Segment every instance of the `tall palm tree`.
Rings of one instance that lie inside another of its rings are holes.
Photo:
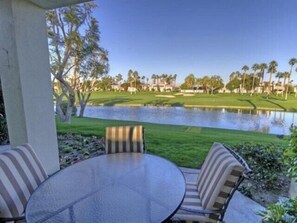
[[[242,85],[243,89],[245,89],[245,81],[247,73],[246,75],[246,73],[249,69],[250,68],[246,65],[245,64],[242,68],[243,72],[242,77],[243,75],[243,79],[241,80],[243,80]]]
[[[156,82],[156,74],[152,74],[151,79],[153,80],[153,84],[157,83]]]
[[[286,82],[290,75],[289,72],[282,72],[281,75],[282,79],[283,77],[284,79],[282,84],[284,91],[286,87]]]
[[[173,76],[174,86],[175,88],[176,84],[177,74],[175,74]]]
[[[120,73],[115,77],[116,79],[116,81],[120,87],[121,83],[121,82],[123,79],[122,75]]]
[[[286,99],[287,101],[288,92],[289,84],[291,80],[290,81],[291,77],[292,71],[293,66],[297,63],[297,59],[295,58],[291,58],[289,62],[290,67],[291,65],[290,72],[288,78],[288,83],[286,87],[285,101]]]
[[[269,94],[271,91],[271,85],[272,79],[272,75],[277,72],[277,69],[276,69],[278,65],[278,63],[274,60],[269,63],[268,72],[270,73],[269,82]]]
[[[282,76],[283,72],[277,72],[276,77],[277,78],[278,78],[277,84],[278,83],[280,83],[281,81],[279,80],[283,78],[283,74]]]
[[[254,92],[254,90],[255,86],[254,88],[255,79],[257,75],[257,70],[259,70],[260,66],[260,65],[256,63],[256,65],[255,63],[252,67],[253,72],[254,70],[252,83],[252,87],[251,96]]]
[[[259,68],[261,73],[260,80],[261,78],[260,83],[263,83],[265,70],[267,69],[267,64],[265,63],[261,63],[259,66]]]

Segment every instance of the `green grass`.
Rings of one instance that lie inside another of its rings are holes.
[[[174,106],[190,106],[213,107],[232,107],[252,109],[284,110],[287,111],[297,111],[297,99],[293,96],[289,96],[288,101],[284,100],[281,96],[275,96],[273,95],[268,98],[263,95],[258,95],[250,96],[247,94],[243,95],[237,94],[217,94],[213,95],[203,94],[197,94],[191,97],[179,96],[175,96],[175,98],[159,98],[155,95],[174,95],[174,93],[146,92],[139,92],[136,94],[131,94],[127,92],[93,92],[90,99],[90,104],[97,105],[103,104],[104,105],[151,105]]]
[[[132,125],[139,124],[143,125],[145,128],[145,139],[148,152],[154,154],[158,155],[170,160],[180,166],[195,168],[201,166],[205,157],[213,142],[221,142],[230,146],[245,142],[251,142],[267,144],[272,143],[281,143],[283,142],[274,135],[261,133],[221,129],[194,127],[170,125],[164,125],[126,121],[105,120],[90,118],[73,118],[72,123],[70,124],[64,124],[57,120],[57,129],[59,133],[78,133],[84,135],[91,135],[104,136],[106,126]]]

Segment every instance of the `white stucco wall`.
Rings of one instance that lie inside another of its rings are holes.
[[[48,173],[53,173],[59,169],[59,163],[57,141],[52,97],[52,92],[50,76],[49,60],[45,14],[44,10],[29,2],[22,0],[0,0],[0,71],[10,139],[12,146],[19,145],[27,142],[31,144],[44,165]]]

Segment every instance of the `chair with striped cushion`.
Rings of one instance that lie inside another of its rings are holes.
[[[105,149],[106,154],[116,153],[127,152],[136,152],[143,153],[145,150],[144,131],[144,127],[142,126],[119,126],[115,127],[106,127]]]
[[[214,143],[206,158],[196,181],[197,182],[186,182],[186,195],[180,208],[172,219],[173,221],[188,222],[212,223],[217,222],[223,222],[225,212],[231,198],[243,179],[246,178],[251,171],[246,162],[237,154],[234,151],[219,143]]]
[[[18,221],[24,218],[24,214],[26,205],[28,200],[35,189],[48,177],[38,158],[30,145],[26,144],[12,149],[8,150],[0,154],[0,222],[13,221]]]

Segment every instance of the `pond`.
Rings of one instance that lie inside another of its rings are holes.
[[[231,129],[249,131],[254,131],[280,135],[286,135],[290,134],[289,127],[293,124],[297,125],[297,113],[289,112],[271,111],[253,110],[231,109],[195,108],[173,107],[146,107],[100,106],[90,106],[86,107],[84,116],[104,119],[121,120],[144,122],[163,124],[183,125],[216,128]]]

